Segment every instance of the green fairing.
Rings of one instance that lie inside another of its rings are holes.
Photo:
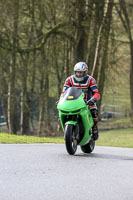
[[[65,126],[66,124],[70,124],[75,126],[77,123],[77,121],[71,120],[66,122],[66,120],[64,123],[64,119],[67,114],[67,116],[72,115],[79,115],[81,116],[84,128],[84,135],[82,139],[79,143],[80,144],[77,144],[81,146],[86,144],[90,141],[91,137],[91,134],[90,136],[89,131],[94,124],[90,111],[84,101],[84,93],[80,93],[82,94],[77,98],[75,100],[73,99],[66,100],[64,95],[61,97],[57,107],[59,111],[59,116],[63,131],[64,131]]]
[[[64,124],[67,125],[67,124],[76,125],[77,123],[77,121],[68,121]]]

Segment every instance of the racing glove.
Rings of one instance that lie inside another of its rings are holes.
[[[88,100],[86,104],[90,106],[92,106],[96,103],[96,99],[94,98],[90,98],[92,99]]]

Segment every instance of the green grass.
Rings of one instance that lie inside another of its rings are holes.
[[[118,147],[122,147],[133,148],[133,128],[129,128],[131,129],[125,129],[115,130],[103,132],[100,133],[100,135],[99,139],[96,143],[97,146],[107,146]]]
[[[111,121],[110,120],[110,124],[114,125],[115,124],[122,124],[131,123],[131,120],[128,116],[127,118],[115,119]]]
[[[100,136],[98,141],[96,141],[96,145],[99,146],[107,146],[118,147],[122,147],[133,148],[133,129],[131,128],[129,129],[115,130],[103,132],[100,132]],[[5,133],[1,133],[0,136],[0,143],[9,144],[17,144],[29,143],[27,144],[34,143],[64,143],[64,139],[62,135],[62,137],[44,137],[26,136],[22,136],[12,135]]]
[[[133,125],[130,118],[128,117],[129,118],[125,118],[117,119],[118,118],[111,119],[104,121],[100,121],[98,125],[99,129],[104,130],[106,130],[119,129],[117,128],[121,129],[125,128],[123,129],[133,128]]]
[[[20,144],[27,143],[27,144],[34,143],[63,143],[64,141],[63,137],[43,137],[29,136],[23,135],[25,136],[20,136],[12,134],[2,133],[0,135],[0,143],[9,144],[18,144],[16,143]]]

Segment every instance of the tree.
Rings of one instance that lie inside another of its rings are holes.
[[[128,14],[128,4],[124,1],[126,0],[119,0],[119,2],[120,10],[117,5],[115,6],[121,20],[125,30],[127,34],[129,40],[130,52],[131,59],[130,72],[130,93],[131,109],[131,118],[133,122],[133,39],[131,26],[131,22],[130,18]],[[133,9],[133,4],[130,3],[130,7],[131,5]]]
[[[108,66],[108,52],[109,38],[111,23],[112,16],[113,4],[113,0],[109,0],[109,3],[107,8],[107,12],[105,14],[104,22],[103,27],[104,31],[103,29],[102,45],[102,53],[101,64],[99,80],[98,84],[99,88],[99,92],[101,96],[100,100],[99,100],[98,104],[99,112],[100,110],[102,99],[104,89],[105,77]]]

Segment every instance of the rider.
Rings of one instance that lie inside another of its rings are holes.
[[[75,87],[82,88],[82,90],[84,93],[84,99],[87,103],[91,112],[94,121],[94,125],[92,128],[93,139],[96,140],[97,140],[99,136],[98,133],[98,129],[97,125],[98,121],[98,111],[96,105],[97,100],[101,99],[100,98],[100,95],[98,91],[98,87],[97,86],[96,81],[92,76],[88,75],[88,67],[86,63],[84,62],[78,62],[74,67],[74,75],[72,75],[66,79],[63,90],[62,94],[63,93],[70,87]]]

